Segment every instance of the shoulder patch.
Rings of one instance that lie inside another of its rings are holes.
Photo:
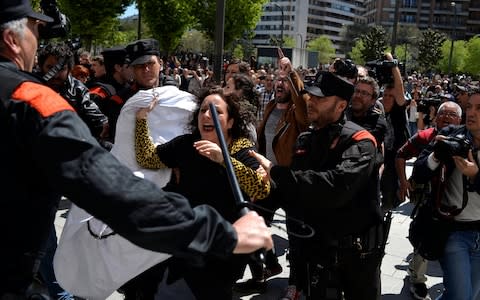
[[[38,83],[32,82],[23,82],[16,88],[11,97],[15,100],[20,101],[26,102],[32,107],[39,112],[42,117],[48,117],[58,112],[68,110],[75,111],[71,105],[64,99],[54,91],[51,89]]]
[[[377,143],[375,138],[371,133],[366,130],[361,130],[356,132],[355,132],[352,137],[353,140],[358,141],[365,139],[369,139],[370,140],[374,143],[375,147],[377,147]]]

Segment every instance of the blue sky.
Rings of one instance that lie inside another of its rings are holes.
[[[138,13],[137,8],[136,10],[136,5],[134,4],[132,5],[130,5],[126,10],[124,14],[119,17],[123,18],[128,17],[135,15],[139,14]]]

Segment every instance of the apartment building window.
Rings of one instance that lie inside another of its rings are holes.
[[[417,5],[416,0],[404,0],[403,3],[403,7],[408,8],[415,8]]]

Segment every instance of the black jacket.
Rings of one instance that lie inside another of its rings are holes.
[[[298,139],[293,160],[292,168],[274,166],[271,170],[271,177],[278,189],[278,194],[283,195],[287,211],[293,216],[301,219],[315,228],[316,232],[315,240],[327,243],[332,240],[336,240],[349,235],[362,234],[371,227],[381,222],[381,215],[378,196],[378,165],[376,161],[377,152],[374,137],[361,127],[347,120],[346,124],[334,124],[319,130],[311,130],[300,135]]]
[[[80,81],[75,78],[70,74],[61,90],[59,91],[61,96],[65,98],[73,107],[80,117],[87,125],[91,131],[92,135],[98,137],[103,128],[104,124],[108,122],[107,118],[100,110],[96,103],[90,99],[90,94],[88,88]]]
[[[0,225],[3,230],[0,251],[0,295],[7,291],[19,291],[31,283],[35,263],[39,261],[43,247],[54,219],[57,205],[61,195],[65,195],[77,205],[106,223],[115,231],[141,247],[192,259],[203,258],[206,253],[223,257],[230,256],[238,240],[232,226],[210,207],[202,205],[192,208],[184,197],[177,194],[164,192],[148,181],[137,177],[97,143],[72,107],[54,91],[41,84],[31,74],[21,71],[10,61],[0,58],[0,136],[3,144],[0,148],[0,188],[2,192],[0,210],[3,214]]]

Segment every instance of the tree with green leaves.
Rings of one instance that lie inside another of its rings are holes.
[[[191,1],[183,0],[149,0],[147,1],[139,1],[141,13],[149,27],[152,37],[158,40],[163,54],[167,54],[176,49],[183,34],[194,25],[196,21],[194,16],[195,12],[195,8]]]
[[[426,29],[428,30],[422,32],[422,34],[418,43],[418,57],[417,61],[422,72],[431,71],[438,63],[442,57],[442,52],[441,47],[446,38],[445,34],[439,32],[431,29]]]
[[[288,48],[295,48],[296,44],[296,41],[294,37],[290,36],[285,36],[284,39],[283,43],[283,47]]]
[[[236,39],[241,38],[245,31],[248,30],[254,29],[262,14],[263,5],[267,3],[268,0],[237,0],[233,1],[226,1],[225,9],[224,44],[226,48]],[[216,0],[198,0],[196,1],[189,1],[188,3],[192,8],[192,14],[197,18],[197,28],[202,31],[204,31],[213,41],[215,37],[216,15]]]
[[[178,49],[189,52],[205,52],[209,49],[213,49],[211,42],[204,33],[194,29],[189,30],[182,35]]]
[[[466,49],[467,55],[465,59],[465,66],[464,68],[465,72],[469,73],[477,78],[480,76],[480,37],[474,36],[476,37],[471,38],[466,44]]]
[[[355,42],[354,46],[352,48],[351,52],[348,53],[347,58],[350,58],[356,64],[360,65],[364,65],[365,63],[365,61],[362,55],[362,51],[364,48],[363,42],[361,39],[357,39]]]
[[[309,41],[308,45],[307,50],[312,51],[318,52],[318,60],[319,64],[327,64],[331,62],[332,58],[336,57],[335,49],[331,40],[325,35],[321,35],[321,36]]]
[[[361,36],[363,47],[361,50],[362,57],[366,62],[381,59],[383,58],[385,51],[387,47],[387,35],[385,29],[381,26],[376,26],[371,28],[369,32]]]
[[[467,55],[466,44],[465,40],[458,40],[454,42],[453,53],[451,63],[451,72],[454,73],[463,72],[465,65],[465,59]],[[451,46],[452,45],[451,40],[447,39],[443,42],[441,48],[442,58],[438,62],[437,67],[442,73],[447,74],[449,70],[449,65]]]
[[[340,51],[343,53],[347,53],[351,52],[353,48],[357,43],[358,39],[364,34],[368,32],[370,27],[365,24],[357,23],[351,25],[343,26],[340,33],[342,40],[340,43]]]
[[[62,12],[70,19],[71,25],[71,32],[72,36],[79,36],[81,39],[83,44],[86,49],[91,49],[92,44],[96,41],[103,43],[107,40],[109,35],[113,32],[117,32],[119,24],[117,18],[124,12],[126,8],[133,3],[133,0],[104,0],[100,1],[96,0],[84,0],[80,1],[72,0],[59,0],[58,4]]]

